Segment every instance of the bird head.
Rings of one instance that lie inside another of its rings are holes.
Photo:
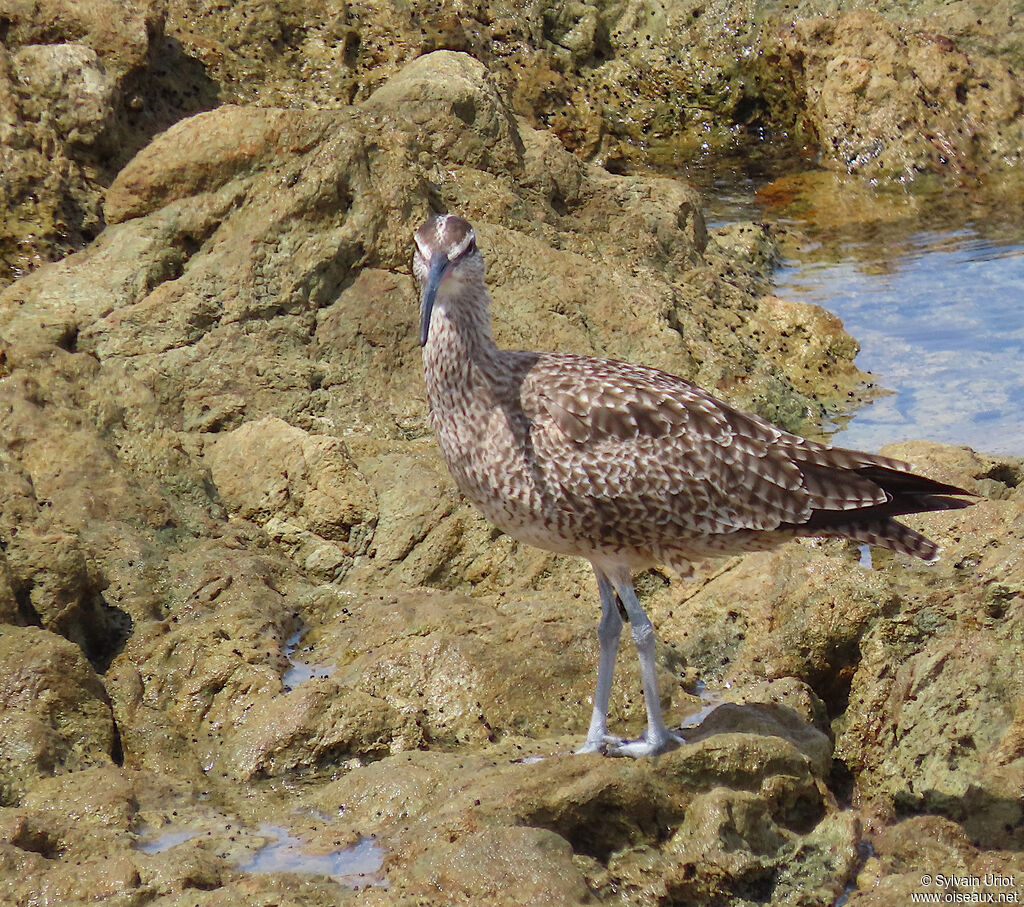
[[[432,311],[441,287],[445,287],[447,297],[454,297],[460,285],[483,281],[483,259],[477,248],[474,230],[466,220],[450,213],[430,217],[414,233],[415,248],[413,262],[413,272],[421,288],[421,306],[420,345],[424,347],[428,338]]]

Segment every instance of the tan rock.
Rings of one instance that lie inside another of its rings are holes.
[[[82,769],[88,766],[110,764],[118,746],[108,698],[101,682],[77,646],[53,633],[33,627],[20,628],[9,626],[0,627],[0,720],[4,732],[0,736],[0,797],[4,805],[16,804],[39,779]]]
[[[340,580],[355,556],[365,553],[370,545],[378,513],[373,493],[357,470],[342,439],[310,434],[273,417],[249,422],[233,432],[221,433],[207,449],[205,459],[210,465],[212,477],[230,512],[263,525],[271,536],[298,554],[315,575],[327,575]],[[323,549],[336,548],[334,557]]]
[[[781,41],[783,52],[792,60],[806,89],[805,116],[831,166],[865,175],[911,179],[921,172],[972,174],[993,164],[1004,166],[1020,159],[1020,78],[1010,63],[990,56],[965,53],[947,36],[922,26],[902,25],[871,10],[855,10],[833,19],[819,18],[798,20]]]
[[[934,811],[963,823],[973,840],[992,847],[1013,838],[1019,825],[1024,773],[1019,731],[1021,650],[1019,551],[1023,542],[1019,461],[1000,462],[965,449],[918,443],[886,448],[887,454],[908,459],[920,469],[990,496],[966,510],[925,516],[914,522],[944,546],[942,563],[924,568],[895,558],[876,557],[873,571],[854,567],[858,553],[839,544],[793,544],[774,553],[748,557],[721,570],[682,604],[662,595],[651,609],[662,632],[713,687],[720,682],[742,689],[755,679],[795,676],[809,684],[828,710],[838,761],[852,776],[855,802],[885,817],[906,809]]]
[[[431,208],[454,207],[476,220],[489,259],[501,342],[593,352],[662,365],[796,426],[812,426],[837,395],[812,381],[820,371],[845,393],[863,380],[850,363],[856,344],[819,310],[764,297],[775,249],[768,229],[747,224],[707,234],[695,192],[676,180],[608,174],[512,114],[507,78],[456,52],[424,55],[381,87],[414,44],[384,50],[373,75],[364,57],[408,23],[380,26],[380,7],[351,8],[365,29],[333,21],[294,39],[300,11],[279,3],[234,36],[220,30],[258,7],[247,3],[203,17],[204,5],[172,5],[176,34],[218,73],[240,73],[253,48],[285,48],[272,67],[280,75],[295,40],[312,42],[308,78],[318,93],[345,88],[363,103],[331,109],[227,107],[180,122],[120,171],[106,202],[112,224],[85,250],[22,279],[0,294],[0,598],[7,681],[0,853],[5,898],[25,900],[29,889],[56,901],[208,898],[211,903],[450,903],[501,903],[514,853],[527,865],[523,893],[624,904],[707,898],[832,904],[857,865],[858,819],[836,807],[848,798],[875,821],[907,808],[947,814],[987,846],[1018,819],[1021,724],[1016,679],[1020,464],[931,447],[907,450],[914,463],[991,496],[971,510],[922,521],[947,547],[939,568],[911,568],[880,557],[869,573],[843,544],[803,544],[706,569],[693,587],[648,571],[639,586],[661,632],[660,672],[674,723],[708,705],[688,692],[699,677],[724,699],[678,752],[645,764],[568,756],[586,727],[596,659],[596,595],[585,565],[531,551],[497,534],[455,494],[430,437],[415,336],[416,295],[408,273],[409,229]],[[285,823],[330,853],[367,834],[382,842],[391,887],[350,896],[329,879],[243,873],[236,866],[272,838],[260,825]],[[642,14],[567,10],[530,20],[555,59],[581,65],[631,39],[600,17]],[[152,855],[134,849],[140,821],[168,828],[178,813],[204,829],[200,839]],[[623,644],[613,707],[615,724],[638,729],[644,720],[629,643]],[[430,27],[473,44],[472,19],[455,15]],[[653,41],[673,41],[674,12],[643,26]],[[54,115],[92,130],[95,112],[54,107]],[[570,71],[550,72],[555,97],[576,91]],[[316,66],[340,52],[347,68],[326,81]],[[301,659],[318,670],[305,683],[287,678]],[[581,118],[598,147],[604,113]],[[644,122],[669,123],[672,105],[653,106]],[[293,99],[277,78],[246,82]],[[494,21],[516,43],[523,23]],[[82,813],[81,835],[61,812]],[[619,57],[600,79],[633,65]],[[313,46],[337,27],[338,45]],[[99,836],[86,854],[85,828]]]
[[[909,900],[927,894],[974,896],[981,903],[991,895],[995,904],[999,895],[1012,897],[1024,866],[1019,851],[1005,850],[979,851],[960,827],[948,820],[933,816],[920,816],[906,819],[873,835],[871,853],[858,873],[847,903],[867,907],[887,905],[901,899]]]

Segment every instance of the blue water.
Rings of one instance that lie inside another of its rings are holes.
[[[805,264],[791,260],[776,274],[778,295],[817,303],[835,312],[862,346],[857,365],[876,376],[880,385],[894,391],[857,412],[846,428],[832,438],[834,444],[872,450],[891,442],[920,438],[965,445],[991,453],[1024,455],[1024,227],[1019,237],[990,239],[971,226],[945,232],[922,232],[905,237],[896,255],[887,255],[884,262],[872,262],[868,244],[846,243],[836,261]]]
[[[285,643],[284,653],[289,661],[289,666],[282,678],[282,685],[287,690],[291,690],[298,686],[311,680],[329,677],[335,670],[334,665],[315,665],[300,658],[296,654],[299,648],[305,629],[301,624],[293,633]],[[310,651],[308,647],[301,651]]]
[[[197,836],[200,832],[195,829],[180,827],[175,827],[158,833],[154,832],[146,832],[144,837],[140,838],[135,845],[138,850],[148,854],[154,854],[159,853],[186,842]]]
[[[260,834],[267,837],[267,843],[236,868],[244,872],[263,873],[289,872],[327,875],[344,884],[363,886],[370,885],[387,887],[387,879],[380,873],[385,853],[372,838],[362,838],[351,847],[324,853],[313,852],[305,842],[291,834],[283,826],[260,825]]]
[[[768,166],[758,175],[683,173],[701,188],[709,229],[744,219],[778,224],[804,241],[776,273],[776,294],[785,298],[817,303],[838,315],[862,347],[855,363],[873,375],[878,386],[892,392],[857,411],[830,440],[837,445],[872,450],[893,442],[923,439],[968,446],[987,453],[1024,455],[1024,202],[1005,186],[982,193],[945,188],[929,197],[908,195],[911,190],[875,188],[851,177],[792,173],[775,184]]]
[[[389,883],[382,871],[385,852],[373,838],[363,837],[349,847],[323,852],[289,832],[285,827],[271,824],[260,824],[258,833],[266,841],[236,865],[240,871],[254,873],[271,873],[286,872],[329,876],[344,885],[362,887],[369,885],[387,887]],[[185,843],[202,834],[201,828],[182,824],[156,830],[146,827],[139,830],[139,837],[135,843],[136,849],[148,854],[158,854]],[[233,824],[225,824],[221,829],[214,824],[205,830],[208,836],[213,828],[226,834]],[[232,823],[240,830],[242,824],[236,820]]]

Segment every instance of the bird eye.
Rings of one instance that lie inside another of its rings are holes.
[[[476,247],[475,238],[471,238],[467,243],[450,261],[454,263],[465,259],[476,251]]]

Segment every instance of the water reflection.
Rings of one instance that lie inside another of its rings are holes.
[[[1024,293],[1024,233],[1015,241],[991,241],[969,227],[943,234],[927,232],[905,238],[900,256],[878,272],[863,266],[863,259],[850,257],[827,263],[802,264],[792,261],[776,275],[779,295],[823,304],[842,318],[848,331],[862,343],[858,366],[877,375],[881,384],[897,393],[876,400],[858,413],[833,440],[838,444],[873,449],[892,441],[921,438],[971,446],[992,453],[1024,453],[1024,424],[1019,403],[1024,396],[1024,319],[1020,318]]]
[[[284,827],[264,824],[260,826],[259,833],[269,840],[245,862],[238,866],[239,870],[252,873],[265,873],[288,872],[326,875],[346,884],[387,886],[387,881],[380,872],[383,862],[384,852],[372,838],[362,838],[350,847],[325,853],[314,853],[307,843],[289,833]]]
[[[135,844],[135,848],[144,853],[151,854],[161,853],[178,845],[187,842],[199,834],[198,830],[185,827],[175,827],[159,832],[149,829],[144,829],[139,833],[143,835]]]
[[[329,677],[335,670],[334,665],[316,665],[301,658],[296,654],[299,649],[305,629],[301,624],[285,642],[284,653],[289,661],[289,666],[282,678],[282,685],[287,690],[291,690],[310,680]],[[308,646],[300,651],[307,652],[312,648]]]
[[[703,681],[697,681],[696,692],[703,704],[700,710],[690,715],[679,725],[680,729],[696,728],[700,726],[707,717],[726,701],[718,691],[709,689]]]
[[[786,261],[776,276],[780,296],[818,303],[837,314],[862,347],[856,364],[875,375],[880,385],[895,392],[859,410],[833,438],[833,443],[870,450],[895,441],[921,438],[971,446],[990,453],[1024,454],[1024,426],[1020,402],[1024,397],[1024,196],[1019,179],[958,188],[940,184],[879,188],[859,179],[818,171],[787,174],[773,181],[764,175],[714,178],[701,186],[708,199],[706,215],[711,226],[744,219],[767,220],[780,226]]]

